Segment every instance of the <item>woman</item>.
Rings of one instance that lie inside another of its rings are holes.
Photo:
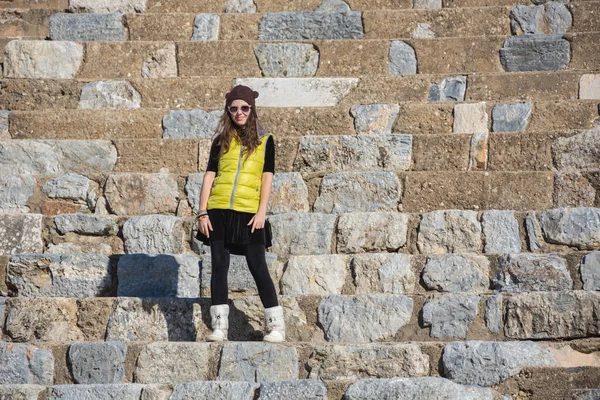
[[[267,331],[264,340],[270,342],[281,342],[285,340],[285,328],[282,308],[278,303],[275,287],[270,277],[265,257],[265,248],[271,245],[270,228],[266,219],[266,210],[271,190],[274,171],[274,145],[272,135],[259,128],[255,104],[258,93],[245,86],[240,85],[233,88],[226,96],[225,112],[221,120],[219,131],[212,145],[209,160],[200,195],[199,230],[206,237],[205,244],[210,245],[212,266],[211,287],[212,304],[210,311],[213,332],[207,336],[206,341],[227,341],[229,307],[227,303],[228,297],[227,277],[231,253],[245,255],[249,269],[256,283],[265,312]]]

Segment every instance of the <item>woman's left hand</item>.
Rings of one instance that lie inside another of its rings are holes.
[[[260,229],[264,228],[265,223],[266,219],[266,211],[263,211],[259,210],[252,218],[248,224],[248,226],[252,226],[251,231],[251,233],[253,233],[255,229]]]

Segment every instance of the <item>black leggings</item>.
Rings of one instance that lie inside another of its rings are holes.
[[[265,257],[265,246],[262,244],[249,244],[244,247],[246,260],[250,271],[256,283],[261,301],[264,308],[276,307],[278,304],[277,296],[274,285],[269,273]],[[211,295],[212,305],[216,305],[227,304],[228,296],[228,273],[230,261],[230,252],[225,246],[223,240],[211,240],[210,244],[211,250],[211,262],[212,266],[211,285]]]

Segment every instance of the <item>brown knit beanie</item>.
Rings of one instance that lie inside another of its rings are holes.
[[[239,99],[244,101],[249,104],[254,111],[255,105],[255,100],[259,95],[259,93],[246,86],[238,85],[233,88],[230,92],[226,94],[226,109],[230,106],[233,101]]]

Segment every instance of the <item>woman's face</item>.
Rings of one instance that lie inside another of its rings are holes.
[[[229,107],[229,112],[232,120],[237,126],[242,127],[246,124],[251,111],[249,104],[243,100],[239,99],[235,99]]]

